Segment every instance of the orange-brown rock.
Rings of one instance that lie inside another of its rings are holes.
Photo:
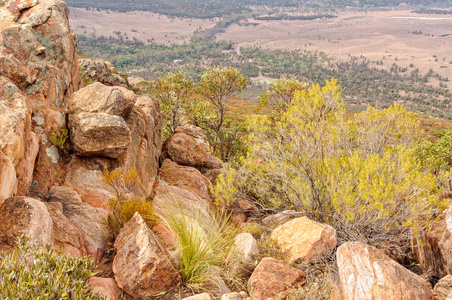
[[[98,58],[80,59],[79,62],[80,66],[83,68],[85,75],[93,81],[99,82],[108,86],[127,86],[126,80],[119,75],[117,71],[111,63]]]
[[[340,246],[337,251],[337,261],[339,277],[340,282],[339,287],[341,294],[341,299],[346,300],[369,299],[417,300],[434,300],[430,284],[419,276],[406,269],[387,256],[380,250],[372,246],[357,242],[349,242]]]
[[[90,277],[88,281],[89,284],[93,292],[98,294],[107,299],[105,300],[114,300],[119,299],[122,293],[115,281],[115,280],[111,278],[91,277]]]
[[[123,91],[118,87],[112,87],[106,86],[100,83],[94,83],[77,91],[69,100],[69,114],[88,113],[103,113],[125,117],[127,115],[134,103],[129,93],[126,94],[128,95],[127,102]]]
[[[207,162],[210,156],[210,147],[204,134],[200,128],[192,128],[183,126],[179,126],[173,135],[165,141],[162,151],[161,161],[162,163],[165,159],[169,159],[181,165],[196,167],[200,167]]]
[[[196,169],[192,167],[182,166],[168,159],[166,159],[159,170],[159,177],[163,180],[170,185],[179,187],[188,190],[194,194],[208,201],[212,201],[209,188],[211,182],[206,178]]]
[[[95,258],[99,258],[105,249],[107,243],[110,241],[111,237],[109,229],[105,221],[105,220],[109,213],[105,210],[100,208],[95,208],[83,202],[78,194],[72,189],[68,187],[52,187],[53,194],[49,195],[48,200],[50,202],[58,202],[62,204],[63,208],[63,213],[72,224],[82,231],[87,242],[86,246],[86,250],[89,255]]]
[[[254,300],[264,300],[272,298],[275,299],[286,299],[290,289],[301,287],[306,281],[306,276],[304,272],[291,266],[285,262],[271,258],[263,258],[256,268],[248,281],[247,286],[250,297]]]
[[[318,259],[332,251],[336,246],[337,242],[335,229],[328,225],[316,222],[306,217],[300,217],[287,222],[274,229],[271,236],[288,255],[289,262],[298,262]]]
[[[439,280],[436,285],[435,284],[434,290],[439,298],[439,299],[444,300],[452,298],[452,275],[447,275]]]
[[[125,154],[131,141],[130,132],[126,122],[122,117],[105,113],[79,113],[69,115],[69,126],[71,134],[71,139],[74,150],[78,155],[85,156],[102,156],[114,158],[118,158]]]
[[[113,262],[113,270],[118,286],[128,294],[134,297],[139,298],[149,297],[160,292],[166,291],[174,285],[180,282],[180,277],[165,249],[159,243],[156,236],[148,227],[140,215],[137,213],[129,220],[121,230],[116,239],[114,246],[116,250],[116,255]]]
[[[61,165],[57,150],[48,139],[52,131],[60,132],[65,126],[65,116],[63,111],[66,105],[67,100],[78,87],[80,81],[75,36],[70,31],[68,19],[68,9],[65,3],[59,0],[17,0],[13,1],[3,1],[0,6],[0,14],[5,17],[0,18],[0,65],[1,75],[7,78],[24,93],[27,103],[27,119],[32,118],[31,124],[25,126],[25,130],[18,131],[23,135],[23,149],[15,154],[32,153],[27,149],[28,145],[36,146],[35,142],[29,143],[28,132],[33,131],[40,140],[40,149],[34,171],[34,178],[40,184],[35,188],[39,191],[44,191],[51,183],[55,179]],[[17,170],[21,187],[19,191],[24,192],[31,182],[29,179],[30,165],[28,161],[25,166],[21,166],[12,159],[13,163],[23,170]],[[28,182],[23,182],[22,176],[26,178]],[[26,174],[22,174],[24,169]]]
[[[14,166],[10,159],[4,154],[0,150],[0,206],[4,201],[4,200],[11,197],[15,194],[17,190],[17,186],[16,173]]]
[[[53,227],[52,231],[53,247],[57,252],[62,253],[62,252],[78,257],[82,257],[87,254],[86,247],[87,242],[85,238],[84,233],[71,222],[63,213],[63,205],[58,202],[49,202],[45,203],[50,215],[52,221]]]
[[[0,207],[0,248],[4,248],[7,249],[15,244],[15,237],[19,237],[23,235],[27,236],[31,241],[42,241],[43,245],[52,243],[52,220],[48,211],[44,203],[34,198],[22,197],[14,197],[5,200],[3,204]]]

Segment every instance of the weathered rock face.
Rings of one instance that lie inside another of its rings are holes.
[[[304,272],[293,267],[282,261],[271,258],[264,258],[257,266],[249,280],[247,285],[250,296],[252,300],[263,300],[271,298],[278,299],[285,299],[289,293],[288,289],[301,287],[306,281],[306,276]]]
[[[108,300],[114,300],[119,299],[120,295],[121,297],[121,292],[114,279],[110,278],[92,277],[88,279],[88,281],[91,288],[94,293],[98,293],[102,296],[106,298]]]
[[[23,127],[15,133],[21,135],[18,140],[9,135],[8,147],[13,151],[15,158],[3,151],[14,162],[19,180],[19,192],[24,193],[30,184],[30,161],[22,162],[25,153],[30,154],[29,146],[36,147],[36,139],[30,138],[30,131],[34,132],[40,140],[40,149],[34,169],[34,179],[40,182],[36,191],[42,191],[49,187],[58,172],[61,165],[57,149],[49,142],[48,138],[52,131],[60,132],[65,126],[65,117],[61,109],[66,106],[67,100],[78,87],[80,82],[75,37],[70,31],[68,20],[68,10],[66,4],[59,0],[20,0],[18,1],[4,1],[0,3],[0,65],[1,75],[5,77],[23,93],[26,103],[26,117],[22,116],[25,110],[21,109],[20,120],[16,119],[16,126]],[[18,109],[10,106],[9,117],[13,114],[18,117]]]
[[[3,204],[0,207],[0,248],[6,248],[13,246],[15,243],[14,237],[20,237],[22,234],[28,236],[31,241],[36,241],[41,240],[45,244],[52,244],[52,220],[45,204],[36,199],[25,197],[14,197],[5,200]]]
[[[330,226],[313,221],[306,217],[300,217],[287,222],[272,231],[271,237],[276,241],[283,251],[287,252],[290,262],[298,262],[317,259],[330,252],[334,249],[337,243],[336,236],[336,231]]]
[[[233,248],[232,247],[231,252],[228,256],[228,261],[233,260],[238,260],[245,263],[252,263],[255,259],[259,253],[257,242],[251,234],[247,233],[241,233],[236,236]]]
[[[108,62],[98,58],[92,59],[80,59],[79,62],[80,66],[82,67],[84,71],[86,76],[92,80],[92,81],[99,82],[108,86],[127,86],[126,80],[119,75],[116,69],[112,64]]]
[[[69,120],[69,126],[71,133],[71,140],[75,151],[78,155],[85,156],[102,156],[114,158],[118,158],[124,154],[127,150],[131,140],[130,131],[124,119],[118,116],[104,113],[78,113],[80,114],[70,115]]]
[[[87,254],[86,247],[86,240],[84,235],[82,231],[73,224],[63,213],[63,207],[61,203],[55,202],[45,203],[51,218],[53,226],[52,230],[53,246],[56,251],[60,253],[63,252],[70,255],[78,257],[82,257]]]
[[[165,159],[169,159],[181,165],[196,167],[200,167],[207,162],[210,156],[210,147],[204,134],[200,128],[192,128],[183,126],[179,126],[175,131],[174,135],[173,135],[165,141],[162,151],[161,161],[162,163]]]
[[[422,300],[434,299],[432,293],[430,284],[420,277],[406,269],[388,257],[380,250],[371,246],[357,242],[349,242],[340,246],[337,251],[337,260],[340,283],[339,287],[341,294],[341,299],[346,300],[369,299],[403,299]]]
[[[452,274],[452,206],[444,212],[444,222],[442,225],[444,229],[439,244],[441,253],[445,262],[446,266],[445,266],[447,274]]]
[[[436,285],[435,284],[434,290],[438,296],[441,300],[445,300],[449,298],[452,298],[452,275],[447,275],[439,280]]]
[[[14,166],[10,159],[4,154],[0,150],[0,206],[4,201],[4,200],[11,197],[15,194],[17,190],[17,186],[16,173]]]
[[[105,218],[109,215],[106,210],[99,208],[95,208],[83,202],[78,194],[73,189],[66,187],[52,187],[54,193],[50,195],[48,201],[61,203],[63,207],[63,213],[72,224],[82,231],[87,242],[86,246],[86,250],[89,255],[95,258],[99,258],[105,248],[106,244],[110,239],[110,233],[105,221]]]
[[[109,87],[99,83],[94,83],[76,92],[69,100],[69,114],[88,113],[103,113],[125,117],[129,113],[131,108],[134,104],[133,99],[125,88],[128,96],[127,101],[122,89],[118,87]]]
[[[168,290],[172,286],[180,281],[180,277],[173,265],[166,251],[159,243],[153,232],[149,229],[140,215],[137,212],[130,221],[126,223],[117,237],[114,245],[117,252],[113,264],[113,271],[115,274],[115,278],[120,288],[133,297],[141,298],[148,297],[160,292]]]
[[[159,177],[166,182],[171,185],[180,187],[188,190],[194,194],[208,201],[212,201],[209,189],[210,181],[206,178],[196,169],[192,167],[181,166],[174,162],[168,159],[166,159],[163,163],[159,171]]]

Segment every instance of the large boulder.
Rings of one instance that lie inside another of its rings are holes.
[[[79,257],[83,257],[87,254],[86,247],[87,242],[84,235],[83,231],[74,225],[63,213],[63,204],[56,202],[47,202],[46,205],[52,220],[53,228],[52,236],[53,240],[53,246],[56,251],[60,253],[64,252],[73,256]]]
[[[108,215],[108,211],[100,208],[95,208],[83,202],[78,194],[72,189],[68,187],[52,187],[53,193],[49,195],[48,200],[50,202],[58,202],[62,204],[64,216],[74,225],[83,232],[86,240],[86,251],[91,257],[100,258],[107,244],[111,239],[111,235],[108,227],[105,221]]]
[[[154,234],[148,227],[140,215],[136,212],[130,221],[129,220],[121,230],[116,239],[114,246],[116,250],[116,255],[113,262],[113,271],[119,287],[131,296],[138,298],[145,298],[167,290],[181,281],[180,277],[165,249],[161,246],[157,238]]]
[[[208,201],[212,201],[212,200],[209,188],[211,182],[206,178],[196,169],[192,167],[181,166],[174,162],[168,159],[166,159],[159,170],[159,177],[163,180],[170,185],[177,186],[184,189],[188,190],[194,194]]]
[[[92,291],[99,294],[100,296],[105,297],[106,300],[116,300],[120,298],[121,294],[121,292],[118,286],[113,278],[90,277],[88,281]]]
[[[271,258],[263,258],[256,268],[248,281],[247,286],[251,299],[256,300],[264,300],[272,298],[275,299],[285,299],[289,293],[290,289],[301,287],[306,281],[306,276],[304,272],[291,266],[285,262]]]
[[[357,242],[349,242],[340,246],[337,251],[337,263],[340,283],[339,288],[341,295],[341,299],[346,300],[366,299],[425,300],[434,299],[430,284],[420,277],[405,268],[387,256],[380,250],[372,246]]]
[[[16,126],[22,127],[25,119],[25,130],[16,131],[9,128],[10,133],[21,135],[21,143],[13,142],[9,147],[14,145],[20,147],[20,151],[14,150],[16,157],[20,160],[21,155],[29,154],[28,145],[31,140],[28,136],[30,131],[34,132],[40,140],[40,148],[34,170],[34,180],[38,181],[37,191],[45,191],[56,178],[60,168],[63,164],[58,154],[58,150],[50,142],[49,137],[53,131],[59,132],[66,127],[64,111],[68,99],[79,86],[80,81],[78,61],[76,51],[76,37],[70,31],[68,16],[68,9],[65,3],[59,0],[22,0],[18,1],[0,1],[0,65],[1,75],[7,78],[24,94],[27,104],[26,118],[20,117],[22,121],[17,120]],[[17,163],[11,159],[18,169],[22,168],[27,170],[27,176],[20,170],[16,170],[19,178],[19,191],[24,194],[31,181],[29,177],[30,169],[29,161],[27,168],[21,167],[21,162]],[[22,182],[21,176],[26,177],[28,182]],[[36,142],[32,142],[33,147],[36,147]]]
[[[122,77],[118,73],[116,69],[110,62],[97,58],[87,58],[85,59],[80,59],[79,62],[80,66],[82,67],[86,77],[92,80],[92,81],[99,82],[108,86],[127,86],[127,81]]]
[[[0,249],[8,249],[15,244],[15,237],[19,237],[23,235],[27,236],[31,241],[40,241],[44,244],[52,244],[52,220],[48,211],[44,203],[33,198],[23,197],[14,197],[5,200],[3,204],[0,207]]]
[[[210,156],[210,147],[204,134],[200,128],[192,128],[183,126],[179,126],[173,135],[165,141],[162,151],[161,161],[162,163],[165,159],[169,159],[181,165],[196,167],[200,167],[207,162]]]
[[[127,150],[131,141],[130,131],[124,119],[119,116],[103,113],[80,113],[69,116],[69,126],[71,133],[71,140],[75,151],[78,155],[85,156],[101,156],[117,158],[123,155]]]
[[[447,275],[439,280],[436,284],[434,288],[434,290],[439,298],[442,300],[444,300],[452,298],[452,275]]]
[[[318,259],[332,251],[336,246],[337,242],[335,229],[328,225],[316,222],[306,217],[300,217],[287,222],[273,230],[271,237],[275,240],[282,250],[288,254],[288,257],[291,262],[298,262]]]
[[[12,197],[16,193],[17,189],[17,184],[16,171],[14,166],[10,159],[4,154],[0,150],[0,206],[5,199]]]
[[[136,100],[130,93],[134,94],[133,92],[119,87],[109,87],[99,83],[94,83],[76,92],[69,100],[69,114],[88,113],[103,113],[125,117],[130,111]],[[123,95],[125,91],[127,95]]]

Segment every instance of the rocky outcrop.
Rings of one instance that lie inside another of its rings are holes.
[[[290,261],[293,262],[298,262],[318,259],[332,251],[336,246],[337,242],[336,237],[336,231],[330,226],[313,221],[306,217],[300,217],[287,222],[273,230],[271,237],[276,241],[283,251],[287,253]]]
[[[14,197],[5,200],[3,204],[0,207],[0,249],[7,249],[15,245],[15,237],[19,237],[23,235],[27,236],[31,241],[41,241],[44,245],[52,243],[52,220],[48,211],[44,203],[33,198],[23,197]]]
[[[136,212],[131,220],[127,222],[120,232],[116,239],[114,246],[116,250],[116,255],[113,262],[113,270],[116,281],[121,289],[133,297],[142,298],[149,297],[160,292],[165,291],[175,284],[180,282],[180,277],[173,265],[165,249],[161,246],[153,232],[149,229],[140,215]]]
[[[118,116],[104,113],[79,113],[81,114],[70,115],[69,123],[71,134],[71,139],[75,152],[81,156],[103,156],[113,158],[118,158],[126,153],[131,140],[130,131],[124,119]]]
[[[91,288],[94,293],[97,293],[108,300],[115,300],[120,298],[121,294],[121,292],[119,288],[114,279],[110,278],[92,277],[88,279],[88,281]]]
[[[170,159],[180,165],[195,167],[200,167],[207,162],[210,156],[210,146],[206,141],[207,139],[200,128],[192,128],[183,126],[179,126],[171,137],[166,140],[163,146],[161,158],[161,163],[166,159]]]
[[[446,300],[447,299],[452,298],[452,275],[447,275],[439,280],[436,285],[435,284],[434,290],[439,298],[442,300]]]
[[[337,251],[337,261],[339,277],[339,288],[342,300],[373,299],[386,299],[423,300],[434,299],[432,293],[430,284],[419,276],[411,272],[388,257],[380,250],[371,246],[357,242],[349,242],[340,246]]]
[[[123,117],[127,116],[136,101],[136,97],[129,94],[134,92],[117,87],[109,87],[99,83],[94,83],[78,91],[69,99],[68,104],[69,114],[88,113],[102,113],[120,116]],[[123,94],[125,90],[127,97]]]
[[[209,188],[211,182],[206,178],[196,169],[192,167],[181,166],[174,162],[168,159],[166,159],[159,170],[159,178],[163,180],[170,185],[179,187],[187,190],[200,197],[204,199],[208,202],[212,201]]]
[[[73,256],[80,257],[87,255],[86,246],[87,242],[85,238],[84,233],[71,222],[63,213],[63,205],[58,202],[48,202],[45,203],[51,218],[53,226],[52,231],[53,246],[56,251],[60,253],[64,252]]]
[[[67,15],[69,10],[62,0],[22,1],[4,1],[0,3],[0,68],[2,77],[0,85],[0,90],[7,86],[7,93],[14,100],[14,107],[10,105],[7,111],[2,111],[0,123],[8,124],[8,120],[15,120],[13,125],[19,130],[12,130],[8,127],[10,134],[6,137],[0,128],[0,140],[7,139],[7,149],[1,145],[2,150],[11,160],[15,165],[18,178],[18,189],[22,194],[26,192],[32,181],[30,174],[34,172],[34,179],[40,184],[36,187],[36,191],[44,191],[56,177],[62,164],[58,151],[48,139],[53,131],[59,132],[66,127],[63,109],[67,106],[67,101],[74,91],[78,89],[80,81],[75,37],[70,31]],[[36,164],[33,163],[36,156],[37,137],[40,141]],[[6,77],[10,81],[5,85]],[[32,132],[37,135],[32,137]]]
[[[0,189],[0,205],[3,203],[5,199],[10,198],[17,192],[17,186],[16,171],[14,166],[10,159],[4,154],[0,150],[0,184],[1,182]]]
[[[86,241],[86,250],[89,255],[95,258],[100,258],[105,248],[111,237],[107,226],[105,220],[108,215],[106,210],[99,208],[95,208],[83,202],[78,194],[72,189],[68,187],[52,187],[53,194],[49,195],[48,200],[50,202],[58,202],[62,204],[63,209],[63,213],[71,223],[81,231],[85,237]]]
[[[79,62],[81,68],[82,66],[85,76],[93,81],[101,83],[108,86],[127,86],[127,81],[122,77],[118,73],[116,69],[110,62],[97,58],[88,59],[80,59]]]
[[[289,289],[301,287],[306,281],[306,276],[304,272],[289,265],[282,261],[271,258],[263,258],[256,268],[250,278],[247,285],[251,299],[256,300],[264,300],[272,298],[275,299],[285,299],[289,293]]]

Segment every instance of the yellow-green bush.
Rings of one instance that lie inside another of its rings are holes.
[[[332,79],[323,87],[314,84],[308,89],[296,92],[294,99],[277,120],[264,116],[249,117],[249,139],[250,151],[239,170],[230,170],[228,174],[219,178],[213,191],[219,201],[230,202],[239,197],[260,201],[264,205],[280,209],[292,208],[303,212],[310,218],[333,225],[337,229],[339,241],[358,240],[385,246],[401,245],[411,232],[425,228],[445,206],[444,202],[438,201],[435,177],[425,171],[417,161],[412,147],[416,139],[416,122],[413,115],[398,105],[382,110],[371,108],[351,118],[346,118],[339,86]]]
[[[150,229],[154,226],[158,220],[154,212],[153,204],[144,197],[141,198],[136,196],[130,197],[126,197],[126,193],[135,192],[140,181],[137,171],[135,167],[125,170],[120,167],[111,171],[105,170],[103,176],[103,181],[114,189],[116,196],[108,201],[112,214],[108,216],[106,221],[114,235],[117,235],[126,222],[130,220],[137,211],[140,214]]]
[[[16,243],[16,247],[12,253],[8,254],[4,252],[0,252],[0,299],[30,299],[37,300],[60,299],[104,299],[104,298],[92,292],[87,282],[88,278],[95,275],[95,265],[94,260],[86,258],[78,258],[63,254],[58,254],[53,250],[43,247],[38,243],[31,242],[25,238],[20,238]]]

